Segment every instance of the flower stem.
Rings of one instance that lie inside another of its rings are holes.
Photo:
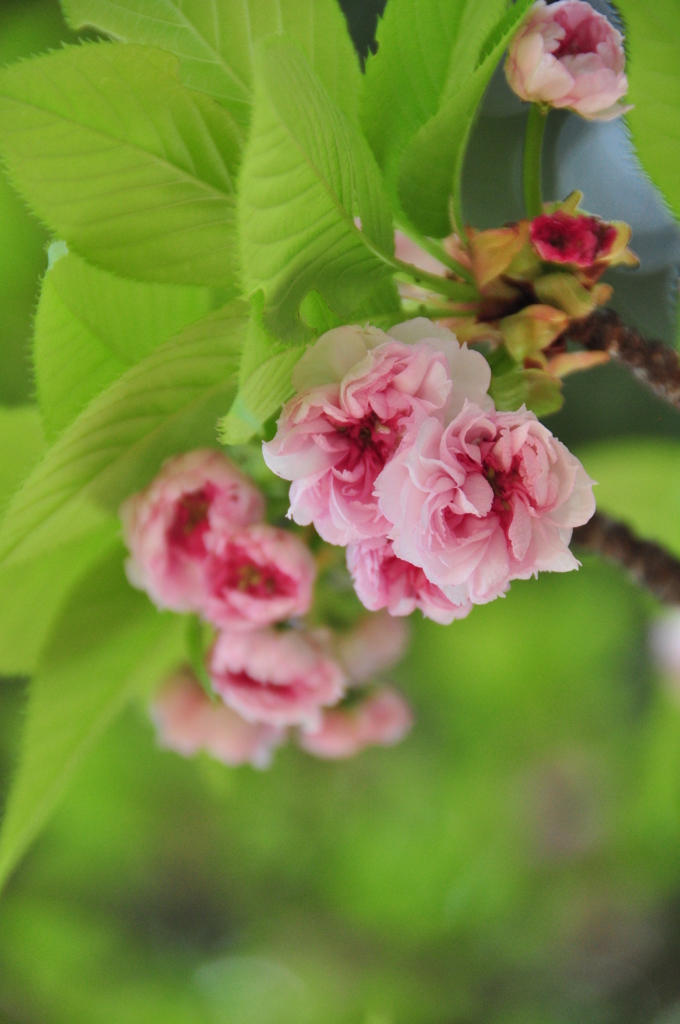
[[[543,211],[541,188],[541,159],[543,138],[548,110],[535,103],[530,108],[526,131],[523,160],[523,192],[526,215],[532,219],[541,215]]]

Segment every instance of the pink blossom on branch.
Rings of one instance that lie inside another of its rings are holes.
[[[429,581],[422,568],[397,557],[392,541],[384,537],[371,539],[347,547],[347,562],[357,595],[367,609],[374,611],[385,608],[391,616],[408,616],[417,608],[427,618],[444,625],[467,616],[473,607],[470,601],[455,603],[450,600],[440,587]]]
[[[311,605],[316,568],[311,552],[297,535],[265,524],[257,524],[232,533],[224,533],[214,537],[206,567],[207,586],[201,609],[205,619],[225,629],[257,628],[307,613]]]
[[[542,0],[538,0],[510,44],[505,70],[509,85],[523,100],[573,110],[587,119],[608,120],[616,117],[630,109],[619,102],[628,89],[622,36],[607,19],[584,0],[564,0],[548,5]]]
[[[234,766],[248,763],[258,768],[266,768],[270,763],[273,750],[282,743],[285,737],[285,730],[271,725],[247,722],[222,702],[213,703],[190,672],[184,669],[170,678],[155,696],[149,711],[156,728],[159,745],[189,758],[202,750],[225,764]]]
[[[556,263],[572,264],[581,268],[588,268],[598,261],[609,255],[618,237],[617,227],[596,217],[579,215],[574,216],[559,210],[551,214],[543,214],[532,221],[530,227],[530,239],[537,253],[543,260]]]
[[[367,747],[376,745],[390,746],[400,742],[409,731],[413,723],[412,713],[405,699],[392,688],[382,688],[350,707],[333,709],[324,712],[319,728],[311,732],[299,733],[298,743],[306,752],[323,759],[342,759],[352,757]]]
[[[291,481],[289,515],[302,526],[313,523],[320,536],[329,543],[342,545],[386,533],[388,526],[377,505],[374,492],[376,479],[410,427],[429,415],[442,416],[451,409],[452,396],[462,406],[461,389],[473,388],[481,403],[485,400],[490,377],[489,366],[480,354],[461,349],[453,333],[423,319],[393,328],[389,336],[374,328],[345,327],[326,332],[296,365],[292,381],[299,394],[284,406],[275,438],[262,446],[265,462],[278,475]]]
[[[335,655],[345,671],[352,684],[360,684],[385,671],[400,661],[404,655],[408,644],[409,629],[407,624],[403,619],[393,618],[385,610],[374,614],[366,615],[351,629],[336,636],[334,646]]]
[[[259,521],[264,517],[264,500],[258,489],[221,454],[212,450],[197,450],[168,460],[148,487],[127,499],[120,509],[124,540],[130,552],[126,567],[129,580],[135,586],[146,591],[158,607],[183,612],[200,610],[206,587],[206,567],[213,535],[232,531]]]
[[[525,407],[516,412],[485,412],[470,403],[447,428],[431,417],[405,439],[399,451],[378,479],[377,486],[381,511],[394,524],[390,534],[396,556],[423,569],[429,581],[440,587],[454,604],[485,603],[506,592],[511,580],[528,578],[540,571],[568,571],[579,566],[569,549],[572,528],[588,521],[595,510],[592,484],[580,463]]]
[[[310,635],[293,630],[264,629],[250,632],[223,632],[216,641],[209,656],[208,670],[215,690],[229,706],[249,722],[259,722],[277,726],[300,725],[306,728],[314,728],[320,720],[322,707],[336,704],[342,697],[346,681],[341,667],[321,649]]]

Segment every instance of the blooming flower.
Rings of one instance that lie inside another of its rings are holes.
[[[285,730],[271,725],[249,723],[222,702],[213,703],[189,671],[182,670],[168,680],[154,698],[150,711],[156,729],[159,745],[187,757],[203,751],[225,764],[233,766],[248,763],[258,768],[265,768],[270,764],[272,752],[285,738]]]
[[[403,620],[390,617],[386,612],[363,617],[354,628],[338,635],[335,644],[335,655],[353,684],[362,683],[399,662],[404,655],[408,641],[408,626]]]
[[[564,0],[548,5],[542,0],[537,0],[527,19],[510,44],[505,70],[509,85],[521,99],[560,108],[570,108],[587,119],[610,120],[631,109],[618,102],[629,89],[624,71],[625,59],[622,36],[607,19],[584,0]]]
[[[530,233],[531,242],[542,259],[550,262],[572,264],[583,268],[592,266],[595,262],[609,254],[617,238],[617,227],[593,216],[574,216],[562,211],[558,210],[551,214],[545,214],[536,218],[531,222]]]
[[[422,568],[430,582],[440,587],[454,604],[485,603],[507,591],[511,579],[527,578],[539,571],[568,571],[579,566],[568,547],[573,527],[586,523],[595,510],[592,482],[574,456],[525,407],[515,412],[486,412],[469,403],[448,428],[432,417],[409,435],[376,483],[382,513],[394,524],[390,534],[396,556]]]
[[[280,726],[295,725],[312,728],[320,722],[321,707],[336,704],[342,697],[346,679],[341,667],[323,652],[310,636],[294,630],[278,631],[266,629],[247,632],[223,632],[216,641],[209,656],[209,671],[214,688],[227,704],[248,721]]]
[[[322,759],[341,759],[353,756],[368,746],[375,745],[389,746],[397,743],[404,738],[412,726],[413,720],[411,710],[402,696],[390,688],[383,688],[365,697],[358,705],[324,711],[319,729],[300,733],[297,742],[307,752]]]
[[[448,625],[454,620],[466,617],[472,607],[471,601],[454,604],[438,586],[430,582],[421,568],[397,557],[392,542],[384,537],[371,539],[347,547],[347,562],[358,597],[366,608],[372,611],[386,608],[391,616],[408,616],[418,607],[424,616],[442,625]]]
[[[147,488],[129,498],[120,509],[124,538],[131,555],[126,564],[127,575],[132,585],[146,591],[158,607],[183,612],[199,610],[205,594],[206,570],[212,536],[227,531],[232,531],[261,520],[264,515],[264,500],[257,488],[222,455],[212,450],[198,450],[167,460],[161,471]]]
[[[490,379],[489,366],[480,354],[461,349],[452,333],[423,319],[396,327],[388,335],[374,328],[341,327],[325,333],[297,364],[292,380],[299,394],[284,406],[275,438],[262,446],[266,464],[278,475],[291,481],[289,516],[302,525],[313,523],[320,536],[331,544],[344,544],[385,533],[388,527],[377,506],[374,493],[375,480],[397,448],[408,427],[428,416],[443,415],[448,402],[461,403],[460,392],[472,386],[481,401],[490,401],[485,394]]]
[[[307,614],[311,605],[313,585],[316,573],[314,560],[308,548],[295,534],[264,524],[256,524],[235,532],[219,534],[213,539],[206,567],[207,585],[201,609],[205,618],[219,627],[230,629],[263,627],[291,617]]]

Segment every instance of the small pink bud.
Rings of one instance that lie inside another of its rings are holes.
[[[148,487],[127,499],[120,510],[124,539],[131,555],[126,564],[127,576],[133,585],[146,591],[158,607],[183,612],[200,610],[206,587],[205,573],[212,536],[257,522],[264,517],[264,500],[257,488],[222,455],[214,450],[198,450],[168,460]]]
[[[156,728],[159,745],[187,757],[203,751],[225,764],[234,766],[248,763],[259,769],[269,766],[273,750],[285,739],[285,730],[270,725],[249,723],[221,702],[213,704],[189,670],[181,670],[165,683],[152,702],[150,712]]]
[[[584,0],[564,0],[548,5],[542,0],[538,0],[510,44],[505,70],[509,85],[521,99],[560,108],[570,108],[587,119],[610,120],[631,109],[618,102],[628,91],[628,82],[624,72],[625,58],[622,36],[607,19]]]
[[[530,235],[532,244],[541,258],[546,261],[561,264],[572,264],[581,268],[591,267],[594,263],[609,255],[617,238],[617,227],[593,216],[573,216],[559,210],[553,213],[541,215],[531,222]]]
[[[321,708],[337,703],[342,697],[346,680],[341,667],[323,652],[310,635],[293,630],[278,631],[267,629],[247,632],[224,632],[218,638],[209,656],[209,671],[215,689],[227,704],[250,722],[260,722],[276,726],[301,725],[306,728],[314,728],[320,720]]]
[[[359,599],[368,610],[375,611],[386,608],[390,615],[399,617],[410,615],[417,607],[425,617],[443,625],[468,616],[472,606],[468,600],[455,603],[448,598],[440,588],[429,581],[421,568],[396,556],[392,542],[386,538],[375,538],[347,547],[347,563]]]
[[[385,611],[366,616],[352,629],[338,635],[335,646],[336,655],[352,683],[362,683],[393,666],[403,658],[408,642],[408,624],[401,618],[394,618]]]
[[[205,619],[225,629],[258,628],[309,612],[316,570],[312,555],[300,538],[294,534],[265,524],[257,524],[232,533],[218,535],[213,539],[207,566],[207,594],[202,609]]]
[[[316,731],[298,734],[298,743],[306,752],[323,759],[342,759],[351,757],[367,747],[375,745],[390,746],[400,742],[412,727],[413,719],[409,706],[400,694],[389,688],[383,688],[365,697],[359,704],[345,708],[339,708],[324,712],[320,726]]]

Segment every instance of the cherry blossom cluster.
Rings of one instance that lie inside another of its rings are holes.
[[[131,584],[146,591],[158,608],[197,615],[213,626],[216,635],[205,664],[215,696],[215,702],[187,670],[169,681],[154,701],[153,712],[161,743],[187,755],[202,749],[228,764],[249,762],[261,767],[293,728],[302,748],[321,757],[347,757],[369,744],[397,742],[410,727],[410,712],[402,697],[389,688],[349,693],[402,656],[406,634],[387,617],[371,617],[347,635],[334,635],[330,630],[305,628],[303,618],[311,608],[316,571],[313,554],[298,534],[265,523],[265,497],[223,454],[203,449],[170,459],[148,487],[127,500],[119,511],[130,556],[125,566]]]
[[[498,412],[488,393],[491,372],[485,357],[461,344],[449,329],[418,317],[384,332],[372,327],[340,327],[327,332],[305,353],[294,371],[295,397],[284,406],[274,439],[263,446],[265,462],[278,475],[291,481],[289,517],[301,525],[312,524],[326,542],[347,546],[347,562],[359,598],[370,611],[385,608],[394,616],[407,615],[418,607],[425,616],[444,624],[467,615],[474,604],[484,604],[505,593],[513,579],[526,579],[540,571],[569,571],[579,564],[569,550],[572,528],[586,522],[595,511],[592,483],[579,462],[530,411]]]

